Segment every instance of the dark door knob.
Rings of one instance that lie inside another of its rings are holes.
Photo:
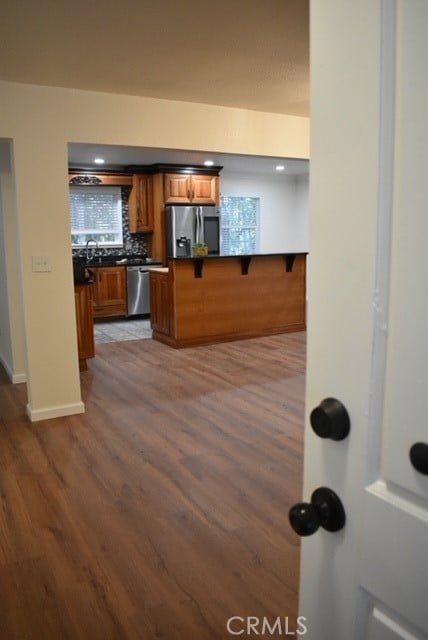
[[[299,503],[293,506],[289,512],[289,521],[294,531],[301,536],[309,536],[316,532],[320,526],[329,531],[334,532],[338,531],[344,527],[346,519],[345,512],[341,501],[335,492],[326,487],[320,487],[313,492],[310,503]]]
[[[422,442],[418,442],[413,445],[410,450],[409,454],[412,466],[419,472],[425,475],[428,475],[428,444]]]
[[[338,400],[334,398],[326,398],[310,413],[310,422],[313,430],[320,438],[329,438],[338,441],[346,438],[350,430],[350,419],[347,411],[344,405]]]

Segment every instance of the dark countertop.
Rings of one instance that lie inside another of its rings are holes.
[[[162,265],[161,261],[152,259],[148,259],[144,262],[134,263],[132,258],[124,259],[125,258],[105,256],[100,259],[95,257],[95,259],[85,263],[86,268],[90,269],[108,266],[155,266]]]
[[[201,256],[197,255],[185,256],[172,257],[168,257],[167,260],[189,260],[208,259],[231,258],[246,258],[263,257],[286,256],[307,255],[309,252],[299,251],[294,252],[286,252],[264,253],[247,254],[229,255],[205,255]]]

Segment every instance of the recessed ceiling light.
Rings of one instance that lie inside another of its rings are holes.
[[[204,160],[204,165],[207,166],[212,166],[214,165],[214,161],[210,160],[206,160],[205,162]]]
[[[277,165],[276,168],[277,171],[283,171],[285,168],[285,166],[283,165]]]
[[[99,165],[104,164],[105,160],[102,158],[95,158],[94,161],[94,163]]]

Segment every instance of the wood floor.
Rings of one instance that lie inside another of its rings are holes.
[[[31,424],[25,417],[25,385],[11,385],[0,368],[0,640],[156,640],[219,640],[232,637],[225,627],[229,617],[289,618],[290,630],[297,606],[299,540],[288,524],[288,508],[301,498],[305,333],[295,333],[176,351],[152,339],[97,345],[97,357],[89,362],[89,371],[81,373],[86,414]],[[245,627],[238,621],[235,631]]]

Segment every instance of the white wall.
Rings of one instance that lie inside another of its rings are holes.
[[[309,175],[297,176],[295,184],[295,214],[293,219],[294,223],[294,230],[295,236],[301,244],[305,247],[304,251],[309,251]]]
[[[260,243],[258,249],[260,253],[291,252],[304,252],[308,251],[309,184],[308,177],[276,176],[262,176],[251,174],[241,174],[224,171],[221,174],[221,194],[225,196],[243,196],[260,198]]]

